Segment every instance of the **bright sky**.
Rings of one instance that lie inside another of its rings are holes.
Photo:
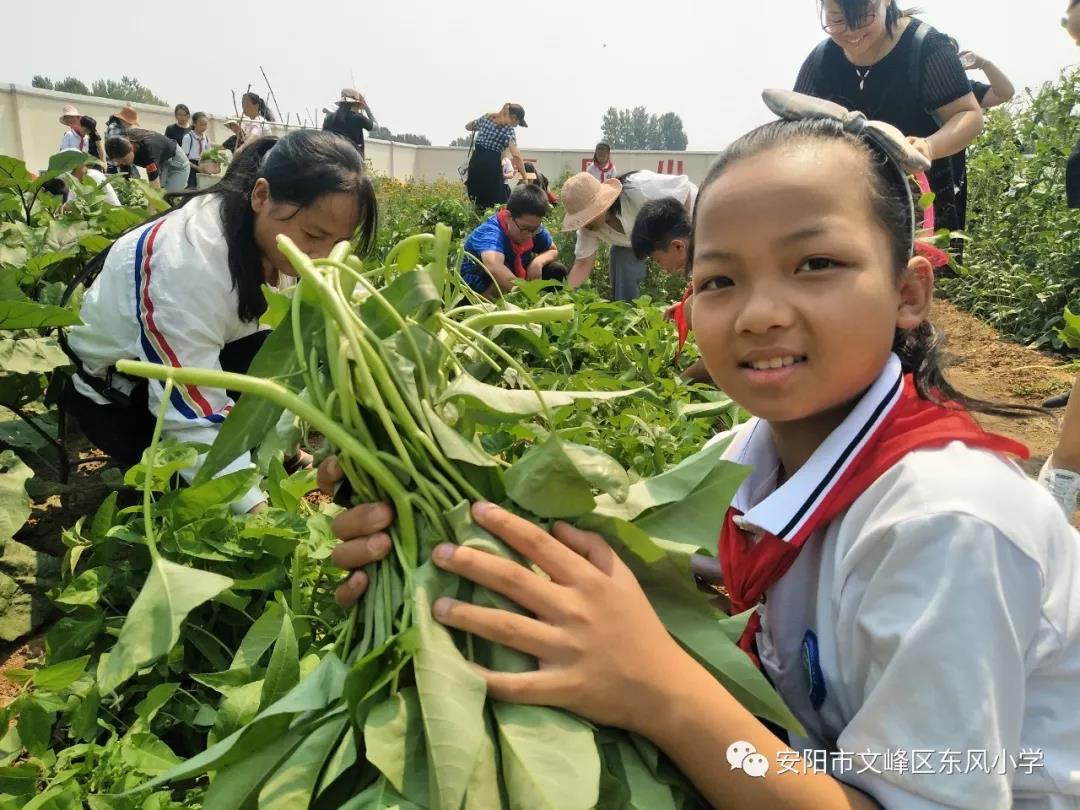
[[[271,79],[282,113],[308,113],[332,104],[343,86],[354,84],[366,95],[380,122],[396,132],[424,133],[438,146],[463,133],[463,123],[510,100],[524,104],[531,127],[518,133],[522,147],[589,148],[600,135],[601,117],[608,107],[646,106],[650,112],[674,111],[683,118],[691,150],[716,150],[768,116],[758,94],[767,86],[790,87],[804,58],[822,37],[814,0],[624,0],[618,3],[551,0],[529,4],[458,3],[451,0],[332,0],[137,4],[102,27],[85,0],[23,0],[5,5],[10,29],[25,35],[6,37],[0,56],[0,81],[29,85],[35,72],[57,78],[73,75],[85,80],[133,75],[166,100],[217,113],[232,111],[231,93],[251,88],[267,96],[260,64]],[[925,0],[923,18],[1002,67],[1021,91],[1057,77],[1061,68],[1080,60],[1080,53],[1058,24],[1067,0]],[[174,32],[182,46],[170,48]]]

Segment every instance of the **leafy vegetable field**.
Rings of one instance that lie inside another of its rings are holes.
[[[477,300],[455,307],[466,294],[456,275],[461,236],[478,220],[456,185],[408,186],[380,180],[381,222],[377,254],[363,263],[342,244],[329,259],[313,261],[283,244],[303,280],[289,297],[268,292],[267,325],[275,329],[246,378],[131,364],[127,373],[226,386],[243,393],[194,485],[176,489],[176,473],[207,449],[159,440],[101,503],[70,522],[61,534],[62,557],[16,540],[31,505],[24,487],[61,478],[54,390],[69,372],[51,329],[76,322],[79,295],[60,307],[65,284],[121,231],[153,213],[150,190],[118,180],[129,206],[107,211],[90,187],[67,209],[16,161],[0,157],[0,341],[23,365],[4,365],[0,400],[13,411],[0,456],[0,597],[8,640],[41,626],[45,658],[5,673],[19,691],[0,713],[0,806],[19,808],[485,808],[698,807],[693,789],[650,743],[620,731],[598,728],[561,711],[489,702],[469,660],[516,671],[536,663],[509,650],[449,632],[430,618],[431,601],[447,593],[498,606],[502,598],[450,579],[427,562],[432,546],[448,538],[503,556],[512,552],[470,521],[468,500],[494,500],[541,524],[563,516],[602,532],[637,573],[672,634],[756,713],[785,725],[795,721],[734,643],[746,617],[724,617],[692,583],[690,556],[715,543],[715,519],[743,474],[703,442],[740,416],[722,392],[678,381],[678,368],[696,356],[692,344],[677,362],[674,328],[662,318],[667,299],[613,305],[589,290],[572,294],[529,283],[495,305]],[[397,509],[393,555],[368,571],[372,586],[356,610],[342,611],[330,595],[345,573],[330,563],[332,517],[342,508],[315,493],[313,472],[285,473],[281,456],[296,438],[340,456],[356,498],[390,500]],[[233,516],[228,505],[261,479],[272,508],[257,515]],[[258,469],[210,478],[239,451],[259,444]],[[63,175],[74,167],[58,161],[47,174]]]
[[[956,278],[940,280],[943,295],[1013,339],[1040,349],[1080,348],[1080,320],[1066,310],[1080,314],[1080,212],[1067,208],[1065,189],[1066,160],[1080,136],[1080,68],[1064,72],[1059,82],[1028,92],[1026,99],[988,114],[985,132],[969,153],[969,241],[966,250],[966,271]]]

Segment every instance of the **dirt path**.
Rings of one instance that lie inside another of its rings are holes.
[[[936,302],[933,321],[946,336],[947,373],[956,388],[969,395],[985,399],[1039,406],[1049,396],[1070,391],[1075,376],[1060,359],[1004,340],[989,326],[946,302]],[[1034,416],[1029,419],[1016,420],[993,417],[980,417],[979,421],[988,429],[1010,436],[1027,445],[1031,451],[1031,459],[1025,467],[1035,476],[1056,444],[1058,428],[1056,421],[1046,417]]]

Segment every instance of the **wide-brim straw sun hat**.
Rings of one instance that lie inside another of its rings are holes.
[[[623,188],[622,182],[615,178],[611,178],[602,183],[592,175],[582,171],[568,179],[562,187],[561,200],[566,213],[561,230],[565,232],[580,229],[605,213],[614,203],[621,193]]]
[[[131,105],[126,105],[114,114],[115,116],[129,125],[136,126],[139,124],[138,113]]]
[[[61,115],[59,118],[59,122],[66,125],[69,123],[67,119],[74,117],[75,118],[81,118],[80,114],[77,108],[73,105],[68,104],[63,106]]]

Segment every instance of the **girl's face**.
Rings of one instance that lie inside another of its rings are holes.
[[[886,12],[891,0],[870,0],[867,9],[867,16],[857,28],[850,28],[839,4],[836,0],[824,0],[822,11],[822,25],[832,40],[848,54],[854,56],[871,52],[889,37],[886,27]]]
[[[198,118],[194,123],[194,129],[196,133],[200,135],[204,134],[208,127],[208,118]]]
[[[190,120],[190,113],[182,111],[178,111],[174,113],[177,124],[182,127],[188,127]]]
[[[923,259],[914,259],[898,281],[887,234],[870,207],[866,158],[846,142],[815,140],[786,144],[734,163],[705,190],[698,202],[692,277],[695,290],[692,324],[706,367],[717,385],[748,411],[772,423],[836,428],[850,406],[878,377],[891,351],[896,328],[914,329],[925,319],[931,301],[932,269]]]
[[[250,118],[258,117],[259,112],[259,107],[247,96],[243,96],[241,103],[243,113]]]
[[[277,246],[276,240],[279,235],[286,235],[305,253],[314,258],[326,258],[336,243],[351,239],[359,224],[360,218],[359,203],[354,195],[338,192],[324,194],[304,207],[274,201],[270,194],[270,187],[266,180],[261,178],[256,183],[251,196],[251,203],[255,216],[255,240],[263,259],[264,267],[271,268],[279,274],[296,277],[296,272]]]
[[[606,150],[597,150],[595,153],[594,158],[597,163],[601,165],[606,165],[610,157],[610,151]]]

